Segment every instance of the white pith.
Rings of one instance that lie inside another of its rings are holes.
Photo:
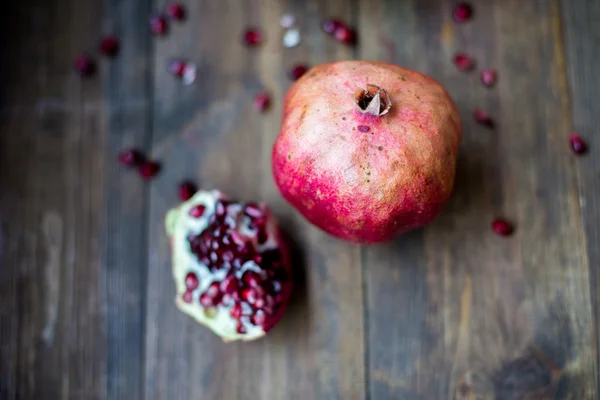
[[[166,230],[171,239],[172,255],[172,271],[176,287],[175,303],[180,310],[193,318],[198,322],[210,328],[213,332],[227,340],[251,340],[262,337],[265,333],[262,327],[247,323],[243,323],[248,333],[242,334],[236,333],[237,321],[230,316],[231,305],[227,306],[220,305],[211,310],[213,314],[209,316],[199,302],[199,297],[213,281],[222,281],[228,272],[224,269],[213,272],[190,251],[188,236],[200,234],[208,225],[210,216],[214,213],[217,200],[226,198],[219,190],[212,191],[199,191],[189,200],[168,212],[166,218]],[[267,241],[261,245],[255,242],[259,253],[271,249],[277,248],[277,226],[266,209],[267,217]],[[185,285],[185,277],[190,272],[194,272],[198,276],[199,286],[192,293],[192,301],[187,303],[183,300],[183,296],[187,289]],[[238,230],[244,235],[252,236],[255,232],[249,228],[250,218],[245,216],[239,221]],[[260,271],[259,266],[253,261],[247,261],[235,274],[238,279],[248,270]],[[203,216],[199,218],[195,218],[189,215],[190,209],[201,204],[206,207]],[[241,211],[241,205],[233,205],[229,207],[233,212]]]

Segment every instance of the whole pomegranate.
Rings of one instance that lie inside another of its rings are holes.
[[[167,232],[170,238],[173,256],[173,274],[176,286],[176,304],[180,310],[189,315],[227,341],[240,339],[253,340],[264,336],[282,316],[289,299],[292,287],[292,281],[289,256],[280,237],[279,229],[268,208],[262,204],[232,202],[219,191],[198,191],[193,197],[168,213],[166,219]]]
[[[366,61],[343,61],[314,67],[293,84],[285,97],[281,131],[274,145],[272,156],[272,165],[275,181],[283,196],[311,222],[332,235],[355,242],[366,243],[386,241],[397,235],[432,221],[447,201],[453,188],[456,160],[461,134],[461,121],[455,105],[441,85],[426,75],[391,64]]]

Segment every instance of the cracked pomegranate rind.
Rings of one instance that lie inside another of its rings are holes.
[[[263,336],[280,320],[287,305],[292,288],[292,278],[288,253],[281,239],[279,228],[266,205],[231,201],[218,190],[197,192],[193,197],[168,213],[166,217],[166,228],[172,248],[172,270],[177,292],[175,302],[178,308],[201,324],[206,326],[226,341],[239,340],[254,340]]]

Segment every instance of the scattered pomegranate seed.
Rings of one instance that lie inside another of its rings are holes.
[[[473,113],[473,117],[475,121],[483,125],[485,125],[489,127],[493,127],[494,123],[490,116],[484,110],[480,109],[476,109]]]
[[[344,26],[344,25],[340,20],[336,19],[325,19],[322,24],[322,28],[325,33],[333,35],[339,27],[340,28]]]
[[[508,236],[512,234],[514,230],[513,226],[507,221],[503,219],[495,219],[492,223],[492,229],[499,235],[504,236]]]
[[[198,287],[199,283],[198,278],[196,274],[192,272],[190,272],[186,275],[185,280],[185,285],[188,290],[188,291],[192,291]]]
[[[485,86],[490,87],[494,85],[496,83],[497,75],[496,71],[492,69],[487,69],[481,72],[481,81]]]
[[[163,35],[166,33],[168,25],[165,17],[161,15],[155,15],[150,18],[150,24],[152,32],[157,35]]]
[[[289,48],[291,48],[295,47],[300,44],[301,40],[301,35],[299,30],[294,28],[295,29],[290,29],[285,32],[282,39],[284,47]]]
[[[114,36],[108,36],[104,38],[103,38],[100,44],[100,52],[108,56],[112,56],[116,55],[119,49],[119,43],[118,39]]]
[[[184,67],[183,72],[182,78],[184,85],[189,85],[195,82],[197,78],[197,68],[195,64],[191,63],[186,63]]]
[[[270,103],[270,97],[268,93],[266,92],[262,92],[255,96],[254,101],[254,105],[258,112],[263,112],[269,107]]]
[[[461,23],[467,22],[467,21],[471,19],[473,12],[471,5],[465,2],[461,2],[463,3],[460,3],[455,7],[453,15],[456,22]]]
[[[184,181],[179,184],[179,197],[182,201],[186,201],[188,200],[196,193],[197,189],[196,185],[193,182],[189,181]]]
[[[160,170],[160,164],[154,161],[143,161],[139,167],[139,173],[142,178],[147,179],[154,177]]]
[[[290,70],[289,75],[289,76],[292,81],[296,81],[308,71],[308,66],[304,64],[297,64]]]
[[[472,58],[465,54],[461,53],[457,53],[454,57],[454,63],[460,71],[469,71],[473,69],[475,65],[475,61]]]
[[[363,125],[359,125],[357,128],[360,132],[365,133],[369,132],[370,128],[369,126]]]
[[[185,70],[186,62],[178,59],[171,59],[168,64],[168,68],[169,72],[175,76],[180,77],[184,76],[183,75]]]
[[[130,167],[139,165],[143,162],[145,158],[142,153],[138,150],[134,149],[126,149],[121,151],[118,158],[120,163],[125,166]]]
[[[293,15],[289,14],[284,14],[280,19],[280,25],[284,28],[290,28],[294,26],[296,21],[296,19]]]
[[[244,32],[243,39],[243,43],[247,46],[253,47],[261,44],[263,39],[262,34],[259,30],[253,29],[248,29],[248,30]]]
[[[334,36],[339,42],[350,45],[354,45],[356,42],[356,36],[354,31],[350,28],[344,25],[342,25],[335,30],[334,35]]]
[[[75,60],[74,66],[81,76],[88,76],[92,75],[95,71],[95,63],[89,56],[85,55],[79,55]]]
[[[572,149],[576,154],[582,154],[586,152],[587,150],[587,146],[583,139],[582,140],[581,136],[576,133],[572,133],[569,138]]]
[[[182,4],[178,3],[172,3],[168,5],[167,4],[166,10],[167,14],[172,18],[177,21],[181,21],[185,19],[185,10]]]
[[[204,214],[206,207],[203,205],[198,205],[194,207],[189,211],[189,215],[193,217],[194,218],[200,218]]]

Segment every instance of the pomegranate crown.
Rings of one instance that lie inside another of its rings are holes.
[[[354,98],[356,103],[361,113],[374,115],[379,117],[388,113],[392,105],[388,92],[384,89],[374,84],[367,84],[367,89],[359,89],[355,91]]]

